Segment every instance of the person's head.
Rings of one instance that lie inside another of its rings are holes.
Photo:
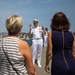
[[[45,28],[46,31],[48,31],[48,28]]]
[[[51,24],[52,25],[50,25],[52,30],[63,30],[68,31],[70,28],[70,24],[66,16],[63,12],[57,12],[53,17]]]
[[[20,32],[23,25],[23,22],[22,17],[21,17],[17,15],[13,15],[9,17],[6,19],[6,28],[8,32],[9,35],[15,35],[19,33]]]
[[[31,25],[30,23],[29,27],[33,26]]]
[[[37,19],[33,19],[33,23],[36,28],[38,25],[38,20]]]

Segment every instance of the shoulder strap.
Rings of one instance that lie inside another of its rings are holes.
[[[10,64],[15,72],[19,75],[20,75],[17,71],[13,66],[13,65],[8,57],[8,56],[5,51],[3,45],[3,38],[2,41],[2,48],[5,55]]]

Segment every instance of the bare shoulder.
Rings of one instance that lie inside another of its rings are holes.
[[[25,41],[20,39],[18,42],[19,46],[28,46],[28,43]]]
[[[21,55],[26,56],[26,54],[30,52],[30,50],[29,46],[27,42],[20,39],[18,42],[19,52],[20,50]]]

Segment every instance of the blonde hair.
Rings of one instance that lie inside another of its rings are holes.
[[[8,17],[6,21],[6,26],[7,30],[10,35],[14,35],[18,33],[21,29],[23,25],[23,22],[22,17],[21,17],[17,15],[13,15],[9,17]]]

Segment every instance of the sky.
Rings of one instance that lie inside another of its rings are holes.
[[[14,14],[21,16],[23,19],[23,25],[22,32],[24,32],[28,33],[29,31],[29,24],[33,24],[31,25],[34,26],[33,23],[33,19],[37,19],[39,20],[39,24],[40,26],[44,26],[46,29],[47,27],[50,32],[51,30],[50,28],[51,20],[53,16],[56,12],[63,12],[67,17],[68,18],[71,25],[71,29],[69,30],[74,31],[75,31],[75,0],[0,0],[0,32],[7,32],[5,25],[5,22],[7,18],[11,15],[15,15]]]

